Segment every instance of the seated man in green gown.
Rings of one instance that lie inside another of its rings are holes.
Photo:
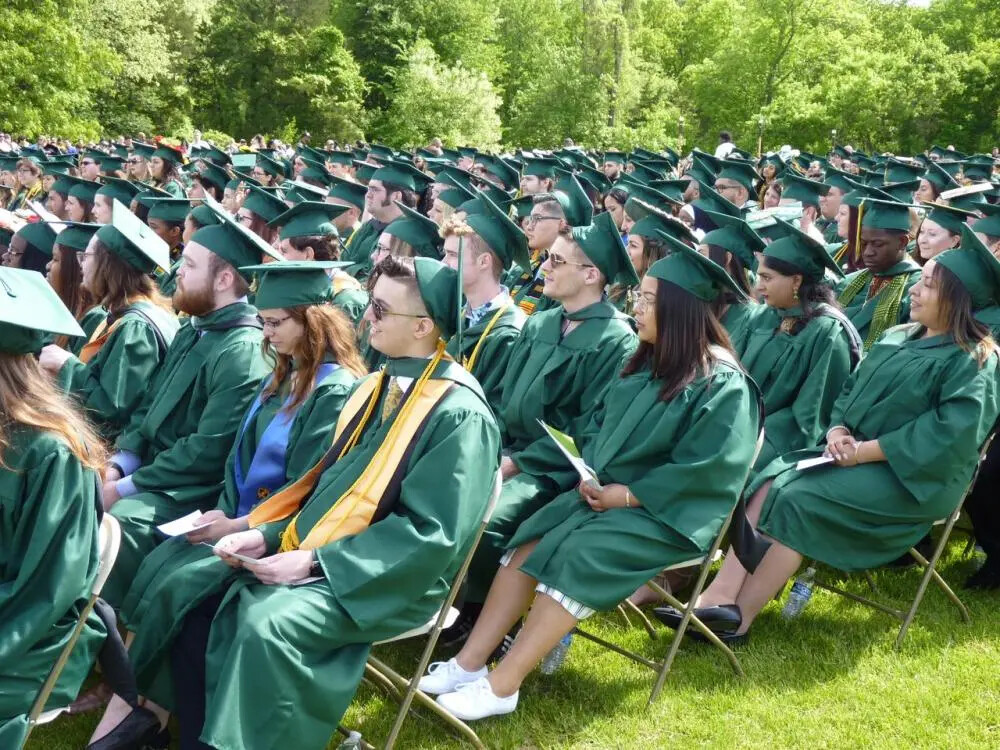
[[[539,419],[577,439],[603,400],[604,393],[638,343],[631,320],[607,301],[604,291],[608,283],[638,284],[635,272],[612,218],[606,213],[598,215],[591,226],[573,229],[559,236],[543,264],[546,296],[559,303],[558,307],[531,315],[511,350],[498,417],[501,425],[505,455],[502,464],[504,483],[502,496],[470,568],[467,597],[461,618],[448,630],[446,640],[450,644],[461,642],[473,624],[494,576],[507,543],[522,522],[556,495],[561,485],[553,467],[566,467],[555,445],[539,424]]]
[[[512,346],[519,336],[527,317],[513,301],[508,291],[500,282],[501,272],[513,263],[525,269],[530,267],[527,242],[524,234],[504,212],[484,194],[479,199],[486,210],[482,213],[469,215],[464,219],[453,214],[440,230],[444,240],[444,263],[457,270],[461,261],[462,290],[466,298],[462,333],[451,338],[447,351],[454,357],[477,379],[494,411],[498,410]]]
[[[495,418],[475,380],[444,353],[445,339],[454,332],[459,306],[456,274],[437,260],[388,257],[377,266],[367,318],[372,327],[372,343],[388,356],[386,368],[359,381],[340,414],[330,449],[301,479],[269,497],[250,514],[251,529],[224,537],[215,546],[222,559],[246,568],[225,594],[209,598],[187,615],[173,648],[170,673],[151,685],[140,682],[141,692],[178,716],[181,746],[271,750],[278,746],[317,748],[325,746],[354,695],[371,645],[425,623],[439,608],[483,517],[499,466],[500,438]],[[239,563],[228,552],[259,560]]]
[[[270,246],[219,208],[220,224],[199,228],[185,248],[173,301],[176,308],[190,316],[178,331],[157,374],[116,445],[103,490],[104,505],[122,524],[122,543],[115,567],[101,595],[109,604],[118,609],[141,560],[158,544],[157,526],[197,510],[209,510],[215,503],[223,480],[226,457],[242,418],[268,368],[261,351],[261,329],[256,308],[246,302],[250,280],[235,269],[259,263],[262,253],[281,260]]]

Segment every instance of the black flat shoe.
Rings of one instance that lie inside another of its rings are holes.
[[[1000,565],[991,561],[988,559],[981,568],[968,577],[962,586],[966,589],[977,590],[993,590],[1000,589]]]
[[[142,750],[167,750],[170,744],[171,738],[169,730],[165,727],[164,727],[151,739],[143,745]]]
[[[168,742],[170,737],[166,730],[161,730],[159,720],[154,713],[143,707],[137,707],[109,733],[95,742],[87,746],[87,750],[141,750],[146,747],[166,747],[166,745],[159,746],[151,744],[165,733]]]
[[[736,647],[744,645],[749,640],[749,631],[738,634],[734,631],[713,631],[722,643],[730,647]],[[692,640],[703,643],[711,643],[706,636],[696,629],[689,629],[685,634],[691,636]]]
[[[709,607],[694,608],[693,614],[704,624],[715,632],[733,632],[742,624],[742,617],[739,607],[734,604]],[[683,617],[683,612],[673,607],[666,606],[654,608],[654,614],[663,624],[672,629],[677,629]]]

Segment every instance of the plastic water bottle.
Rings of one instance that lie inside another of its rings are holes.
[[[362,740],[362,736],[360,732],[351,730],[347,738],[342,741],[337,750],[360,750],[362,746],[361,742]]]
[[[572,633],[568,633],[550,651],[543,660],[540,667],[541,674],[550,675],[557,671],[563,663],[570,648],[572,641]]]
[[[781,615],[786,619],[791,619],[797,617],[807,605],[813,593],[815,573],[815,568],[809,566],[804,573],[794,582]]]

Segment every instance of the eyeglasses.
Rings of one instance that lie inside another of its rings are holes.
[[[142,159],[139,157],[132,157],[127,160],[127,163],[132,164],[138,164],[142,162]]]
[[[528,215],[524,221],[527,226],[533,226],[540,221],[547,220],[562,220],[564,217],[548,215]]]
[[[258,316],[259,321],[265,329],[275,330],[284,322],[292,317],[291,315],[278,319],[269,319]]]
[[[87,166],[96,165],[97,163],[96,161],[89,159],[85,159],[81,161],[81,166]]]
[[[253,221],[253,217],[249,215],[239,214],[237,216],[237,221],[242,224],[249,226]]]
[[[592,264],[575,262],[566,259],[556,254],[549,252],[548,260],[552,267],[558,267],[569,264],[580,267],[591,268],[596,267]]]
[[[402,317],[421,318],[429,317],[427,314],[418,314],[404,313],[391,311],[386,309],[383,304],[376,300],[372,299],[370,305],[374,316],[377,321],[382,321],[386,315],[393,315]]]
[[[714,187],[715,187],[716,191],[721,192],[729,190],[735,190],[741,187],[739,184],[720,184],[717,182]]]

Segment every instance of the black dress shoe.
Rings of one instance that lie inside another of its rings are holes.
[[[716,635],[722,643],[731,647],[737,647],[745,644],[749,637],[749,631],[738,634],[734,631],[714,631]],[[690,635],[693,641],[706,643],[710,643],[709,639],[697,629],[690,629],[685,633]]]
[[[987,590],[993,590],[1000,589],[1000,563],[987,558],[982,567],[967,578],[963,585],[964,589]]]
[[[130,714],[105,736],[87,746],[87,750],[140,750],[147,746],[157,747],[152,744],[165,730],[161,730],[159,720],[154,713],[143,707],[135,707]],[[166,737],[169,742],[169,733]]]
[[[710,629],[716,632],[734,632],[742,623],[742,615],[738,606],[733,604],[708,607],[701,607],[693,609],[693,614]],[[668,627],[675,629],[679,626],[684,613],[673,607],[659,607],[654,610],[654,615]]]
[[[455,621],[452,625],[441,632],[438,645],[447,648],[452,648],[462,646],[468,638],[483,607],[482,603],[472,603],[466,602]]]

